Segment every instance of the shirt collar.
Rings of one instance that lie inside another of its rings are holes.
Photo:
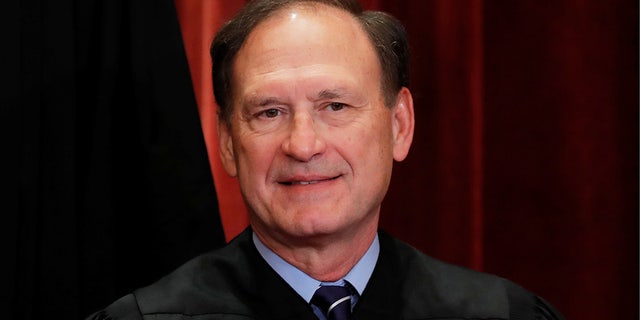
[[[364,255],[348,273],[343,279],[333,283],[327,283],[316,280],[287,262],[263,244],[254,232],[253,235],[253,241],[257,249],[261,255],[266,261],[276,272],[281,277],[304,299],[309,303],[316,290],[321,284],[325,285],[330,284],[342,285],[345,280],[352,284],[361,296],[372,274],[379,255],[380,246],[377,233],[369,248]]]

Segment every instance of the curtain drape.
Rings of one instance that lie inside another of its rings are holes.
[[[2,20],[9,34],[2,49],[9,58],[3,71],[7,92],[3,93],[3,157],[6,163],[2,181],[8,191],[2,212],[3,262],[2,319],[80,319],[136,288],[153,282],[196,254],[223,244],[224,238],[217,212],[216,197],[173,0],[37,0],[10,2]]]
[[[381,227],[433,256],[512,279],[548,299],[570,319],[629,319],[638,317],[638,73],[638,2],[619,0],[609,2],[564,0],[545,5],[538,1],[474,1],[362,0],[364,7],[389,11],[405,23],[412,46],[412,89],[416,107],[416,136],[408,159],[396,165],[389,193],[383,204]],[[204,80],[196,80],[196,91],[210,96],[208,46],[216,28],[246,1],[176,0],[192,69]],[[243,210],[221,210],[227,238],[233,237],[247,222],[235,180],[230,181],[211,159],[220,203]],[[210,152],[215,143],[212,113],[205,114],[201,113]],[[211,96],[204,105],[214,108]],[[209,81],[199,88],[197,82]]]
[[[218,201],[221,214],[220,218],[224,226],[226,240],[230,240],[242,231],[248,224],[248,218],[246,208],[242,200],[237,180],[228,176],[222,167],[218,152],[217,136],[215,124],[215,112],[216,108],[213,95],[211,73],[211,60],[209,52],[209,47],[216,31],[219,27],[244,5],[245,1],[208,0],[206,1],[176,1],[176,7],[179,18],[197,100],[199,113],[212,171],[216,190],[220,191]]]

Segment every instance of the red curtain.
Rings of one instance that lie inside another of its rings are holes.
[[[212,90],[211,63],[209,52],[209,47],[217,29],[243,6],[246,1],[212,0],[175,0],[176,8],[181,26],[182,32],[200,116],[211,167],[218,196],[218,203],[222,222],[227,241],[239,234],[248,224],[247,211],[241,197],[237,180],[228,176],[223,168],[218,155],[217,135],[215,125],[215,112],[216,108]]]
[[[405,23],[412,46],[412,85],[416,109],[416,134],[409,159],[396,165],[389,194],[383,204],[381,227],[425,252],[441,259],[507,277],[550,300],[568,319],[638,319],[638,3],[633,1],[561,0],[550,5],[536,1],[468,1],[372,0],[361,2],[367,8],[389,11]],[[208,47],[215,30],[241,7],[245,1],[214,0],[176,0],[206,138],[227,239],[234,237],[247,223],[246,211],[239,195],[237,183],[220,168],[215,141],[214,110],[209,69]]]

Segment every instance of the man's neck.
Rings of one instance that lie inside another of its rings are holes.
[[[301,239],[295,239],[265,235],[259,228],[254,227],[254,231],[262,243],[284,260],[313,278],[320,281],[331,282],[341,279],[350,271],[370,247],[376,235],[377,229],[377,224],[368,230],[323,236]]]
[[[376,266],[380,252],[380,247],[377,234],[366,253],[346,275],[338,281],[334,282],[324,282],[315,279],[287,262],[268,248],[262,243],[254,232],[252,236],[255,247],[263,258],[280,277],[306,301],[310,302],[315,292],[320,285],[344,285],[345,281],[352,285],[359,296],[354,298],[353,304],[357,303],[360,295],[364,292]]]

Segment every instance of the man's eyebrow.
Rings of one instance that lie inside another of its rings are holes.
[[[329,100],[339,98],[344,96],[345,90],[344,90],[340,88],[335,88],[337,89],[325,89],[319,92],[317,96],[319,100]]]
[[[276,97],[269,97],[255,96],[248,99],[247,98],[247,102],[249,105],[258,106],[260,107],[270,105],[277,104],[281,103],[281,99],[280,99]]]

